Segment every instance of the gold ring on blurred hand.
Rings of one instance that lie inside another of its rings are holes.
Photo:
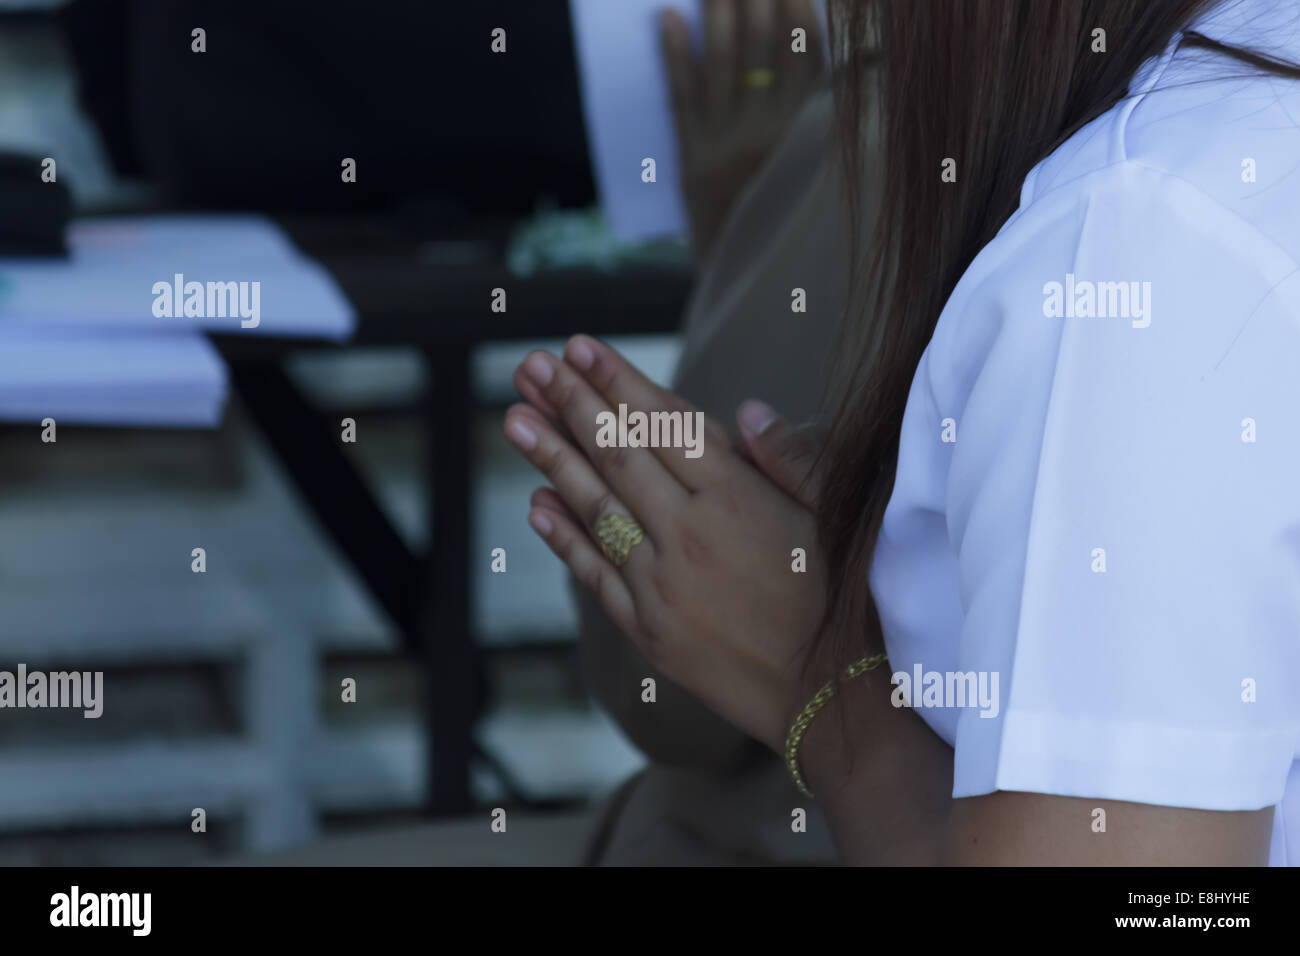
[[[741,78],[742,85],[747,88],[756,90],[769,88],[775,83],[776,77],[775,70],[768,68],[753,68],[742,73]]]
[[[644,541],[644,533],[639,523],[632,519],[616,513],[608,513],[598,520],[595,531],[603,552],[615,567],[621,567],[627,562],[632,547]]]

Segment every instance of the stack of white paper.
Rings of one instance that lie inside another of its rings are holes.
[[[70,260],[0,259],[0,419],[36,422],[46,417],[83,423],[211,426],[218,422],[227,391],[226,370],[202,331],[344,340],[354,331],[354,311],[322,267],[300,255],[276,225],[258,217],[184,217],[99,219],[75,224],[69,230]]]
[[[214,348],[202,336],[147,333],[120,334],[69,327],[52,331],[0,326],[0,420],[38,423],[48,417],[61,424],[212,427],[219,424],[228,389],[226,370]]]

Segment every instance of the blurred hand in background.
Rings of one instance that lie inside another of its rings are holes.
[[[820,24],[810,0],[703,0],[703,47],[695,56],[686,20],[675,10],[663,11],[662,36],[677,129],[683,185],[696,260],[707,259],[727,214],[742,189],[786,133],[804,100],[825,81],[825,62]],[[805,29],[805,52],[795,52],[792,30]]]

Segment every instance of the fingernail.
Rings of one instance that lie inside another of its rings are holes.
[[[533,429],[520,421],[516,420],[511,422],[507,430],[508,437],[516,446],[525,451],[531,451],[537,444],[537,436]]]
[[[575,338],[568,343],[566,355],[571,362],[581,370],[588,370],[593,366],[595,359],[594,351],[585,341]]]
[[[777,413],[764,403],[756,400],[750,400],[741,407],[739,415],[739,423],[743,431],[750,436],[758,436],[778,418]]]
[[[530,524],[538,534],[544,537],[549,536],[553,530],[553,526],[549,517],[543,512],[539,510],[534,510],[530,512],[528,520]]]
[[[544,387],[551,382],[553,375],[553,369],[547,357],[536,353],[525,362],[525,370],[529,377],[539,386]]]

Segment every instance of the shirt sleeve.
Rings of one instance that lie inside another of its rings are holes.
[[[965,709],[956,720],[954,796],[1013,790],[1220,810],[1255,809],[1279,803],[1300,739],[1300,280],[1294,260],[1247,223],[1180,180],[1142,168],[1117,170],[1106,182],[1009,224],[1004,232],[1011,255],[971,266],[975,281],[953,297],[957,320],[935,336],[922,369],[935,413],[957,420],[945,487],[948,533],[957,565],[962,611],[959,656],[963,669],[999,673],[1000,706],[995,716]]]

